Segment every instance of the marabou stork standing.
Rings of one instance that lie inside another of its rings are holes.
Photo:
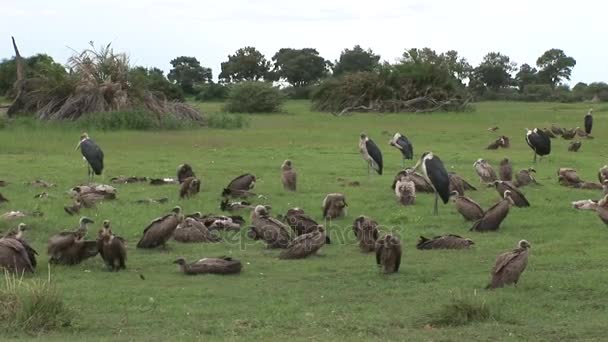
[[[359,149],[361,154],[363,158],[368,164],[368,175],[370,172],[370,166],[380,175],[382,175],[383,165],[382,153],[377,145],[372,141],[374,140],[369,139],[365,133],[361,133],[360,138],[359,145]]]
[[[405,136],[400,133],[395,133],[394,137],[389,141],[389,144],[400,150],[403,158],[403,166],[405,169],[405,159],[409,159],[409,160],[413,159],[413,147],[410,141]]]
[[[584,123],[585,131],[587,134],[591,134],[593,123],[593,119],[592,112],[593,114],[593,109],[590,109],[584,118]]]
[[[526,142],[534,152],[534,156],[533,161],[535,164],[537,155],[541,156],[549,155],[551,151],[551,141],[549,137],[541,129],[535,128],[532,130],[526,128]]]
[[[440,158],[431,152],[424,152],[414,168],[415,170],[421,167],[424,174],[428,180],[429,180],[433,187],[435,195],[434,209],[433,214],[438,216],[438,199],[440,196],[444,204],[448,202],[450,197],[449,180],[449,176]]]
[[[92,180],[94,175],[101,175],[104,166],[103,162],[104,156],[103,152],[99,146],[92,140],[89,137],[87,133],[83,133],[80,138],[80,140],[75,150],[79,150],[79,147],[84,158],[88,164],[88,173],[89,181]]]

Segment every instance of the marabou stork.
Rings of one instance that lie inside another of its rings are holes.
[[[584,118],[584,123],[585,131],[587,134],[591,134],[593,123],[593,119],[592,112],[593,114],[593,109],[590,109]]]
[[[409,159],[409,160],[413,159],[413,147],[410,141],[405,136],[400,133],[395,133],[394,137],[389,141],[389,144],[400,150],[403,158],[403,166],[405,169],[405,159]]]
[[[365,133],[361,133],[360,138],[359,145],[359,149],[361,154],[363,158],[368,164],[368,175],[370,171],[370,166],[380,175],[382,175],[383,165],[382,153],[378,147],[373,141],[374,140],[369,139]]]
[[[534,156],[533,161],[535,164],[537,155],[541,156],[549,155],[551,151],[551,143],[550,139],[541,129],[535,128],[532,130],[526,128],[526,142],[534,152]]]
[[[435,195],[434,209],[433,214],[438,216],[438,199],[440,196],[444,204],[448,202],[450,197],[449,180],[449,176],[440,158],[431,152],[424,152],[414,168],[415,170],[421,167],[424,174],[428,180],[429,180],[433,187]]]
[[[93,179],[94,175],[101,175],[104,167],[103,161],[104,159],[104,154],[100,147],[92,140],[89,137],[87,133],[83,133],[80,137],[80,140],[75,150],[79,150],[79,147],[84,158],[88,164],[88,176],[90,181]]]

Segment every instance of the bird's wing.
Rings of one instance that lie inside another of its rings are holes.
[[[425,165],[426,173],[428,177],[432,184],[444,203],[447,203],[449,200],[449,177],[445,168],[441,160],[435,155],[433,158],[425,160]]]
[[[256,177],[251,174],[247,173],[239,176],[234,179],[228,184],[227,188],[233,190],[250,190],[255,178]]]
[[[501,254],[497,257],[495,265],[492,271],[492,274],[497,274],[515,258],[519,255],[519,250],[514,250],[516,251],[509,251]]]

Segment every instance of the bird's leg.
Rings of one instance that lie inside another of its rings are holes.
[[[433,215],[438,216],[438,195],[436,191],[435,193],[435,197],[434,208]]]
[[[533,164],[534,163],[536,163],[536,152],[534,152]]]
[[[369,176],[370,174],[370,162],[368,162],[367,165],[367,172]]]

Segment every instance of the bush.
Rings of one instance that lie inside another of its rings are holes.
[[[46,281],[42,280],[24,280],[13,274],[5,273],[5,284],[0,290],[0,325],[6,330],[19,330],[28,333],[33,333],[37,334],[54,330],[71,325],[73,314],[67,307],[63,301],[61,295],[54,286],[50,283],[50,279]]]
[[[241,113],[264,113],[279,112],[284,101],[284,98],[279,89],[274,87],[269,83],[265,82],[247,81],[232,86],[225,106],[226,112]]]
[[[311,95],[314,91],[314,86],[297,87],[289,86],[288,87],[282,88],[281,91],[285,97],[289,98],[290,99],[310,99]]]
[[[430,316],[427,323],[433,326],[461,326],[470,324],[476,322],[482,322],[497,318],[491,311],[488,305],[476,295],[470,296],[461,296],[459,295],[452,298],[449,304],[444,304],[440,310]]]
[[[208,83],[194,88],[197,93],[196,97],[195,95],[195,100],[200,101],[224,100],[228,97],[229,91],[229,87],[222,84],[212,83]]]
[[[241,115],[236,115],[223,113],[219,113],[210,115],[208,119],[208,126],[212,128],[227,129],[238,129],[246,127],[249,125],[249,121],[245,116]]]
[[[162,115],[160,117],[156,114],[144,111],[132,111],[128,112],[109,112],[93,113],[87,114],[77,121],[78,125],[83,128],[105,130],[118,130],[123,129],[132,130],[179,129],[195,124],[191,122],[182,121],[170,115]]]

